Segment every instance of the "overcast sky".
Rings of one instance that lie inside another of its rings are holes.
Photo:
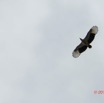
[[[104,91],[104,45],[103,47],[104,41],[104,0],[0,0],[0,103],[99,103],[104,103],[104,94],[94,94],[94,90],[100,90]],[[80,42],[79,37],[84,38],[86,34],[92,26],[96,26],[94,25],[98,26],[99,30],[98,34],[97,34],[95,39],[92,44],[92,49],[88,49],[82,54],[81,54],[79,58],[72,58],[72,52],[75,48]]]

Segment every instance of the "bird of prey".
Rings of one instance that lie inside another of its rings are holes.
[[[91,48],[93,47],[89,44],[94,40],[96,33],[97,35],[98,29],[98,27],[97,26],[93,26],[88,32],[85,38],[84,39],[80,38],[81,42],[74,50],[72,54],[74,58],[76,58],[80,56],[80,54],[84,52],[84,51],[88,48],[86,47]]]

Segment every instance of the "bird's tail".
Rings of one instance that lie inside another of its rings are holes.
[[[87,47],[92,48],[92,46],[90,45]]]

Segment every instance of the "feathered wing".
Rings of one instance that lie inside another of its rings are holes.
[[[74,58],[75,58],[79,57],[81,53],[85,51],[87,48],[87,46],[85,44],[81,43],[75,48],[75,49],[72,54]]]
[[[89,31],[84,39],[84,40],[88,42],[89,45],[93,40],[94,40],[95,36],[96,35],[98,31],[98,27],[97,26],[93,26]]]

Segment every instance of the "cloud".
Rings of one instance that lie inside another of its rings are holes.
[[[58,102],[63,103],[63,102],[67,103],[72,102],[76,103],[78,102],[82,103],[84,102],[86,103],[90,101],[95,102],[99,99],[94,97],[93,90],[98,88],[103,90],[103,81],[100,79],[103,78],[103,60],[101,59],[103,56],[103,50],[100,45],[103,44],[103,15],[101,10],[103,10],[103,3],[90,1],[84,1],[80,0],[76,2],[74,1],[70,1],[66,0],[62,1],[56,0],[50,1],[52,0],[26,0],[28,1],[21,0],[15,1],[11,0],[7,1],[0,1],[0,63],[1,61],[0,70],[0,89],[1,93],[0,94],[1,98],[0,102],[11,103],[17,102],[22,103],[34,102],[39,103],[56,103]],[[72,56],[72,52],[77,43],[81,42],[77,39],[80,37],[84,37],[89,29],[96,24],[99,28],[99,31],[92,45],[94,47],[90,50],[88,50],[78,59],[74,59]],[[103,100],[102,96],[100,101],[104,101]]]

